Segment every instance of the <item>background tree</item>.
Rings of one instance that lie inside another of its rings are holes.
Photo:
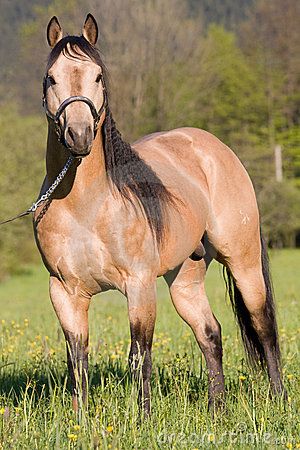
[[[259,0],[249,14],[249,20],[241,26],[241,45],[250,62],[256,65],[260,73],[260,84],[265,89],[268,112],[268,125],[269,145],[272,150],[277,142],[283,145],[285,155],[284,162],[285,175],[289,178],[294,178],[296,184],[300,186],[299,176],[300,172],[300,84],[300,35],[299,31],[300,15],[300,3],[296,0],[288,0],[284,2],[277,0]]]

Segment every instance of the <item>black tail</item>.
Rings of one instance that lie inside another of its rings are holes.
[[[256,331],[253,326],[249,312],[245,305],[241,294],[231,273],[228,268],[224,269],[224,277],[228,294],[230,298],[235,315],[241,331],[241,335],[249,362],[253,366],[261,366],[265,367],[266,359],[265,351]],[[278,364],[280,364],[280,351],[279,347],[277,326],[275,312],[275,308],[272,284],[269,269],[269,262],[266,244],[260,232],[261,246],[261,255],[262,269],[266,291],[266,302],[265,306],[264,317],[267,333],[268,342],[272,350],[276,357]]]

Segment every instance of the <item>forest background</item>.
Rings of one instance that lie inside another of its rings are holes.
[[[89,11],[97,18],[100,30],[100,47],[110,74],[111,105],[119,127],[127,141],[132,141],[147,133],[183,126],[194,126],[210,131],[232,148],[242,161],[253,180],[260,207],[263,231],[271,247],[300,246],[300,0],[145,0],[0,0],[0,155],[0,220],[25,210],[37,196],[45,171],[46,121],[41,104],[42,80],[49,51],[45,35],[47,23],[56,14],[67,34],[78,34]],[[21,270],[25,265],[36,261],[38,257],[33,238],[31,219],[24,219],[0,229],[0,278]],[[275,170],[275,149],[281,146],[283,178]]]

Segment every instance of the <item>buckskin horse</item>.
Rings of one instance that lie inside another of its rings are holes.
[[[163,275],[167,282],[173,303],[178,313],[191,328],[206,360],[209,384],[209,405],[212,409],[223,402],[224,388],[222,357],[221,327],[211,310],[205,291],[204,280],[208,266],[213,258],[222,264],[227,272],[227,286],[249,360],[255,365],[266,366],[274,393],[286,396],[281,377],[278,337],[266,247],[261,236],[259,214],[254,190],[248,174],[235,154],[216,137],[205,131],[189,127],[151,134],[130,145],[123,140],[112,117],[107,92],[106,70],[96,46],[98,27],[93,16],[88,13],[81,36],[63,36],[62,29],[55,15],[50,21],[47,30],[47,40],[52,49],[48,61],[43,85],[44,104],[48,120],[46,175],[41,193],[46,190],[71,154],[75,159],[64,179],[45,206],[37,209],[34,219],[36,241],[50,276],[50,297],[66,338],[69,374],[72,386],[73,407],[77,410],[80,398],[85,404],[87,395],[88,349],[88,313],[91,297],[108,289],[117,289],[127,296],[131,338],[129,361],[132,371],[141,375],[140,401],[146,414],[150,412],[151,349],[156,315],[156,278]]]

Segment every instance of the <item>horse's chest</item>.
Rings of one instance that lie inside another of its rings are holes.
[[[46,223],[37,229],[36,235],[39,247],[44,261],[50,273],[58,276],[69,289],[76,289],[88,294],[93,295],[109,287],[119,285],[118,274],[115,270],[108,250],[99,236],[91,230],[89,230],[77,223],[73,223],[71,228],[58,223],[54,226]]]

